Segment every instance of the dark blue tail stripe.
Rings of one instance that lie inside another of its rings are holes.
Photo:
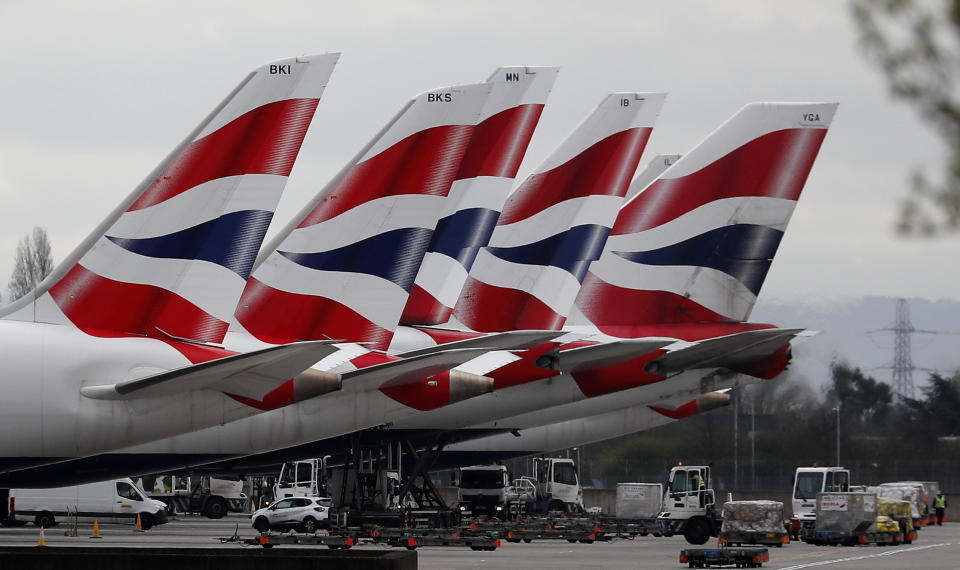
[[[488,244],[500,214],[498,211],[480,208],[473,208],[459,211],[442,219],[438,223],[429,247],[428,251],[442,254],[455,259],[469,271],[480,248]]]
[[[565,270],[582,282],[590,262],[598,258],[611,229],[601,225],[581,225],[533,243],[512,247],[489,247],[488,252],[506,261],[531,265],[554,266]]]
[[[317,270],[362,273],[373,275],[392,282],[409,292],[424,256],[432,235],[432,230],[423,228],[403,228],[379,234],[337,249],[315,253],[295,253],[279,251],[281,255],[302,266]]]
[[[248,210],[229,213],[198,225],[171,234],[149,238],[119,238],[106,236],[110,241],[127,250],[140,255],[156,258],[194,260],[203,260],[220,265],[236,273],[244,279],[248,278],[258,251],[273,215],[270,211]]]
[[[698,266],[711,268],[725,273],[736,279],[755,294],[758,294],[783,235],[782,231],[767,226],[744,224],[739,224],[718,228],[675,244],[654,250],[635,252],[613,252],[623,258],[637,263],[662,266]]]

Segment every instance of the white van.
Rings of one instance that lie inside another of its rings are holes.
[[[123,478],[67,487],[36,489],[11,489],[9,496],[9,512],[14,520],[25,522],[33,522],[36,526],[48,528],[67,518],[68,513],[75,513],[80,522],[134,522],[139,514],[142,529],[146,530],[157,524],[165,524],[168,519],[166,505],[158,500],[150,499],[128,478]]]

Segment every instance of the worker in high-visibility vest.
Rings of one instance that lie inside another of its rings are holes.
[[[942,523],[945,517],[946,499],[943,492],[939,492],[934,501],[934,505],[936,514],[936,523],[938,526],[942,526]]]
[[[692,490],[696,491],[699,499],[699,503],[702,508],[704,505],[704,498],[703,491],[705,486],[704,481],[702,477],[697,470],[692,474]]]

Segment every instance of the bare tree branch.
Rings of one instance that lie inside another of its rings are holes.
[[[53,261],[50,244],[45,229],[36,226],[32,232],[19,241],[16,249],[14,269],[8,283],[8,287],[12,301],[17,299],[27,294],[53,270]]]

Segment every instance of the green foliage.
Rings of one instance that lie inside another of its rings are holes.
[[[948,158],[941,181],[933,183],[923,171],[915,171],[912,178],[912,195],[906,197],[902,205],[898,229],[903,232],[916,232],[930,235],[945,230],[960,230],[960,91],[957,84],[960,79],[960,0],[925,1],[909,0],[854,0],[851,5],[853,18],[858,30],[860,42],[865,51],[885,74],[892,93],[912,105],[926,122],[934,128],[947,146]]]
[[[921,399],[896,402],[889,386],[840,361],[831,366],[829,381],[819,396],[809,388],[813,383],[803,378],[788,377],[745,386],[732,395],[736,404],[633,435],[589,446],[584,452],[589,459],[588,475],[609,485],[622,481],[662,481],[670,467],[681,461],[687,464],[711,464],[719,490],[749,490],[755,478],[757,489],[785,489],[797,465],[833,465],[836,461],[837,420],[839,415],[841,463],[854,470],[856,482],[870,484],[893,480],[950,480],[960,461],[960,454],[950,451],[960,447],[960,415],[960,374],[949,378],[933,375]],[[735,447],[735,420],[739,443]],[[740,414],[734,419],[735,406]]]

